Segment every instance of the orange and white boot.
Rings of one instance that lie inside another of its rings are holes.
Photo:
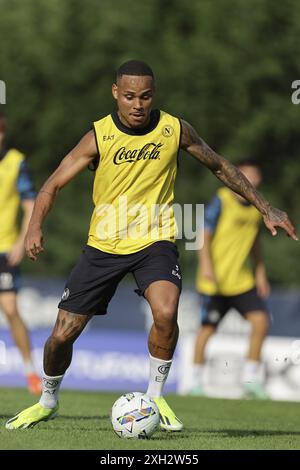
[[[29,392],[33,394],[41,394],[42,390],[42,382],[40,377],[35,373],[31,373],[27,375],[27,387]]]

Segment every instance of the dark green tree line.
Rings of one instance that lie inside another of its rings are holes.
[[[152,64],[157,80],[157,106],[192,122],[201,136],[216,150],[234,162],[244,155],[260,158],[265,174],[263,192],[273,204],[288,210],[296,225],[299,217],[300,177],[299,148],[299,107],[291,103],[291,82],[300,78],[300,63],[296,56],[300,33],[300,6],[297,0],[278,2],[274,0],[207,0],[184,2],[180,0],[150,0],[145,2],[97,0],[0,0],[0,78],[7,84],[7,104],[5,108],[9,117],[11,143],[27,154],[38,188],[66,153],[91,126],[93,121],[110,112],[114,106],[110,91],[115,71],[119,64],[130,58],[140,58]],[[92,209],[91,192],[93,176],[88,170],[64,189],[46,223],[47,251],[36,265],[26,264],[27,271],[42,274],[65,274],[71,267],[86,239],[88,224]],[[183,153],[180,157],[180,166],[176,189],[176,202],[207,203],[219,183],[205,168]],[[265,250],[270,276],[273,281],[294,285],[300,284],[299,248],[281,233],[275,240],[265,232]],[[195,253],[181,251],[185,274],[192,277],[195,265]]]

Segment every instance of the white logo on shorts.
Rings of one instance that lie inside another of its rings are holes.
[[[63,293],[62,298],[61,298],[63,301],[68,299],[70,292],[68,288],[66,288]]]
[[[176,276],[177,277],[180,279],[181,279],[181,276],[178,271],[179,271],[179,266],[177,265],[175,266],[176,270],[173,269],[172,271],[172,275]]]
[[[4,290],[13,288],[13,277],[11,273],[5,273],[5,272],[0,274],[0,288]]]
[[[218,322],[220,320],[221,316],[219,311],[215,310],[210,310],[212,311],[209,311],[208,317],[209,321],[214,322]]]

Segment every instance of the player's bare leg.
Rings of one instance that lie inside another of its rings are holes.
[[[6,429],[12,429],[29,428],[35,426],[38,422],[48,420],[53,418],[57,415],[58,407],[58,392],[64,375],[71,362],[74,342],[78,337],[92,316],[93,315],[82,315],[70,313],[63,310],[59,310],[56,322],[52,332],[45,345],[44,352],[44,367],[45,373],[43,377],[43,392],[39,403],[22,411],[12,418],[6,424]]]
[[[205,348],[207,343],[210,338],[215,332],[216,328],[212,325],[203,325],[199,330],[196,340],[194,358],[194,364],[204,364],[205,360]]]
[[[44,351],[44,363],[43,392],[40,401],[41,405],[47,408],[53,408],[57,405],[59,389],[64,375],[72,360],[73,344],[83,330],[90,319],[94,315],[84,315],[71,313],[61,309],[59,309],[56,322],[52,332],[45,344]]]
[[[191,394],[197,396],[201,396],[205,395],[203,388],[203,376],[205,360],[205,349],[208,341],[215,332],[216,328],[214,325],[202,325],[198,332],[195,345],[193,371]]]
[[[179,331],[177,321],[177,312],[180,292],[177,286],[171,282],[162,280],[154,282],[147,288],[144,295],[151,307],[154,322],[150,331],[148,341],[149,351],[152,356],[164,360],[171,360],[175,350],[178,338]]]
[[[178,338],[179,328],[178,330],[177,317],[178,305],[180,292],[178,287],[171,282],[162,280],[151,283],[144,293],[145,297],[149,303],[153,314],[153,324],[149,333],[148,344],[150,356],[150,379],[147,394],[155,399],[160,412],[160,424],[163,429],[170,431],[180,431],[183,426],[181,422],[168,405],[162,396],[163,388],[167,378],[171,365]]]
[[[247,313],[246,318],[251,324],[251,333],[249,345],[248,358],[249,360],[258,361],[260,360],[262,346],[265,338],[267,334],[269,327],[269,320],[267,314],[263,311],[259,311],[255,312],[251,312]]]
[[[36,374],[32,358],[29,334],[24,322],[19,313],[17,305],[17,293],[9,291],[11,292],[4,292],[0,294],[0,306],[6,317],[9,324],[12,337],[22,356],[24,362],[25,372],[27,379],[29,391],[33,393],[41,393],[41,380]]]
[[[5,292],[0,294],[0,306],[6,316],[8,322],[10,327],[11,334],[15,343],[19,349],[24,361],[31,361],[31,351],[29,337],[27,329],[18,311],[16,297],[17,297],[15,292]]]
[[[44,372],[49,376],[56,376],[64,374],[71,363],[73,348],[73,344],[85,327],[86,325],[93,315],[84,315],[71,313],[60,309],[57,318],[55,325],[51,334],[45,344],[44,351]]]
[[[246,319],[251,323],[251,331],[248,354],[244,369],[243,378],[243,384],[247,394],[248,395],[254,398],[258,398],[262,399],[269,398],[267,393],[264,391],[259,373],[262,346],[269,328],[269,318],[265,311],[256,311],[254,312],[250,312],[246,314]]]

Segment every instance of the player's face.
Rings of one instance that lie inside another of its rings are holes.
[[[260,184],[262,180],[262,177],[261,172],[258,167],[247,165],[243,166],[242,166],[239,168],[240,170],[246,177],[255,188],[257,188]]]
[[[119,117],[124,124],[130,127],[135,128],[145,127],[149,122],[154,92],[154,84],[152,76],[138,76],[124,75],[118,79],[117,84],[113,84],[112,89],[112,93],[118,104]]]

